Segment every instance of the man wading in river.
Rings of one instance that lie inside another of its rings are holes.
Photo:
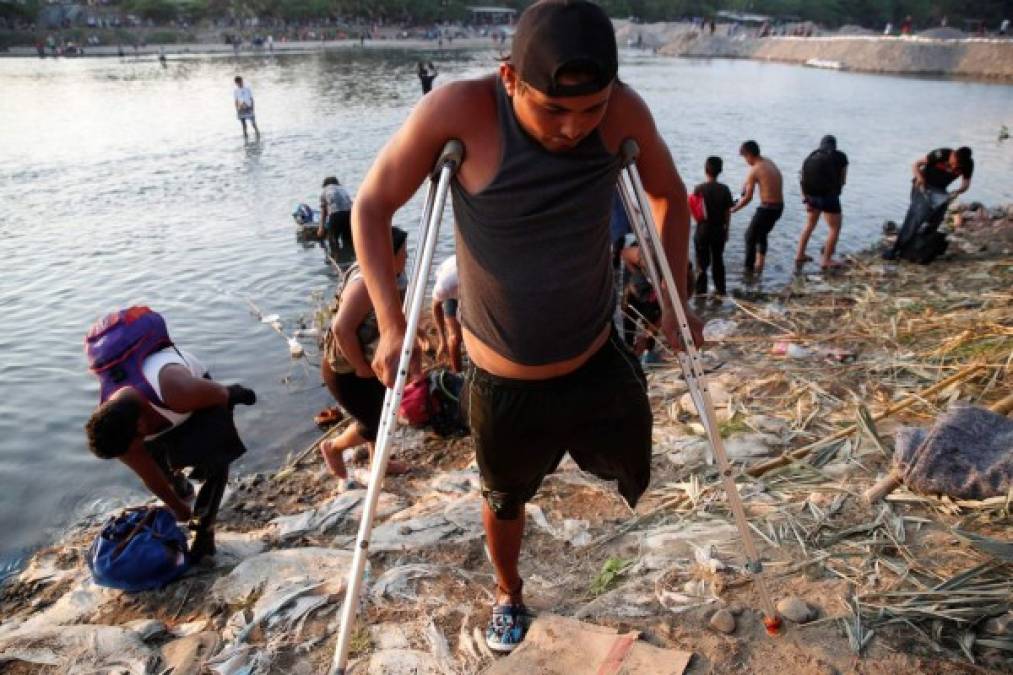
[[[465,145],[464,160],[452,184],[464,343],[472,362],[462,400],[474,436],[484,498],[483,519],[498,589],[486,639],[492,649],[509,652],[524,638],[528,623],[518,565],[524,525],[524,506],[568,451],[582,468],[618,484],[618,490],[632,507],[649,484],[652,421],[643,372],[612,328],[614,297],[610,256],[609,215],[620,166],[619,147],[623,140],[634,137],[641,150],[639,165],[672,270],[687,269],[688,215],[685,187],[642,99],[618,79],[614,29],[602,9],[587,0],[544,0],[527,8],[518,22],[511,56],[494,76],[448,84],[425,96],[378,157],[365,179],[353,209],[354,243],[382,334],[372,366],[386,386],[393,386],[406,324],[394,279],[389,230],[393,213],[417,191],[447,140],[457,138]],[[667,307],[661,325],[670,344],[677,345],[675,312]],[[701,323],[687,311],[698,342]]]

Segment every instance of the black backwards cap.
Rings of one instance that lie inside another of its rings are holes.
[[[518,21],[512,45],[511,61],[521,80],[547,96],[556,97],[582,96],[598,92],[607,87],[617,77],[618,59],[614,29],[610,20],[602,8],[587,0],[539,0],[524,11]],[[579,84],[561,85],[558,81],[559,74],[568,68],[577,68],[592,75],[590,80]]]

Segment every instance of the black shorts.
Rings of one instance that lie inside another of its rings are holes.
[[[233,411],[225,406],[194,411],[189,418],[178,426],[150,440],[145,441],[145,448],[163,463],[172,469],[180,469],[185,467],[206,468],[219,468],[226,467],[246,452],[246,448],[239,436],[233,420]]]
[[[807,210],[811,212],[822,212],[830,214],[840,214],[842,210],[841,204],[839,196],[824,196],[806,195],[804,199],[807,206]]]
[[[606,344],[579,369],[561,377],[537,381],[516,380],[498,377],[474,367],[469,370],[461,401],[474,438],[484,497],[499,519],[516,519],[525,503],[535,495],[544,478],[556,469],[567,451],[582,469],[603,479],[618,481],[618,490],[632,508],[649,485],[652,448],[652,417],[643,370],[613,330]]]
[[[340,373],[335,375],[337,401],[345,410],[356,421],[359,433],[365,440],[372,442],[376,440],[386,389],[382,383],[375,377],[362,378],[358,376],[354,373]]]

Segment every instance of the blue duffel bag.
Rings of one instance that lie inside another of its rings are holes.
[[[158,589],[177,579],[189,569],[190,565],[186,535],[177,524],[174,516],[164,508],[145,507],[134,509],[128,509],[109,519],[89,550],[88,564],[97,585],[133,592]]]

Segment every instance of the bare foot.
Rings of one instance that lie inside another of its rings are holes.
[[[348,473],[342,455],[342,451],[334,449],[334,440],[327,439],[320,444],[320,450],[324,460],[330,472],[337,477],[343,479],[347,479]]]

